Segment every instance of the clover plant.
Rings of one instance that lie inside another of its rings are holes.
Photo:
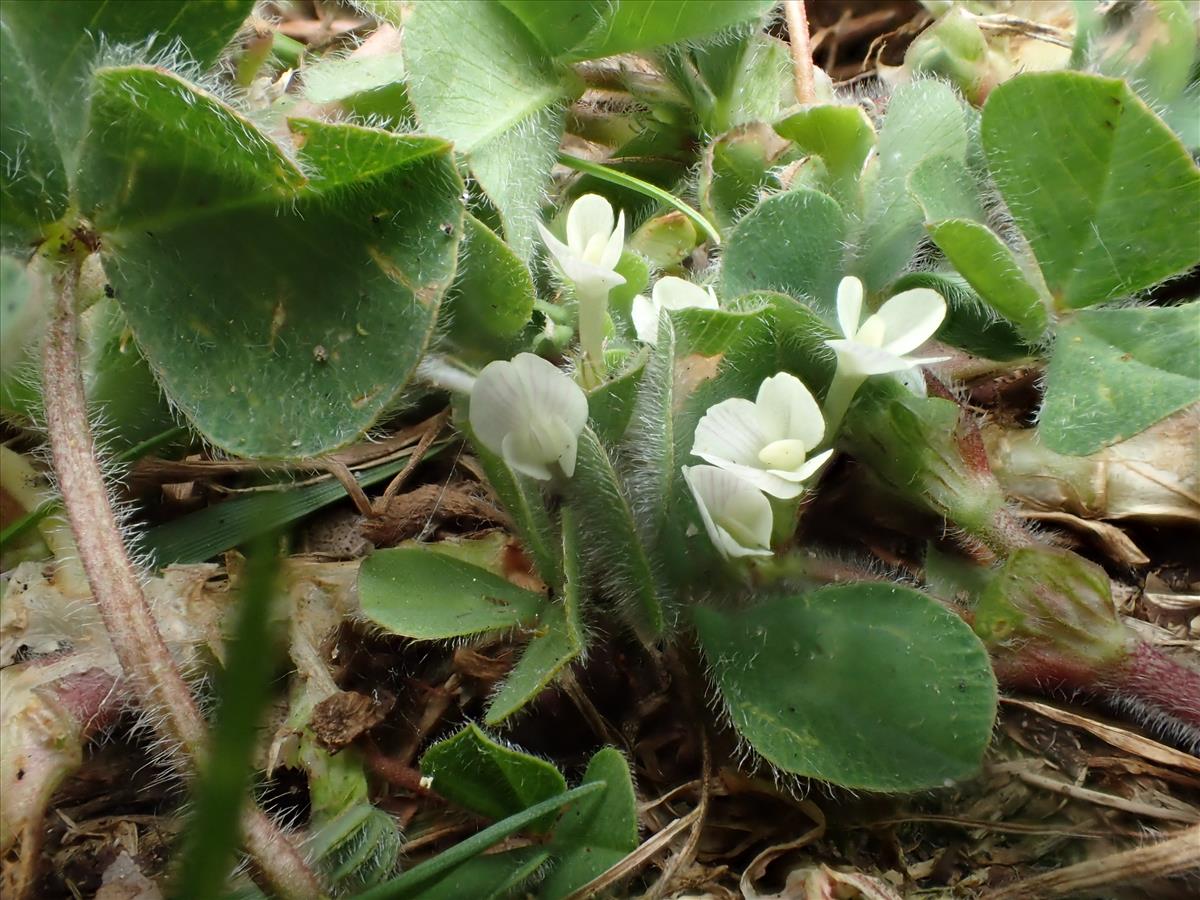
[[[399,410],[440,399],[509,519],[531,572],[520,585],[453,553],[412,545],[372,552],[356,574],[361,615],[382,630],[423,642],[515,636],[521,653],[488,701],[482,725],[502,731],[587,655],[598,633],[625,633],[655,657],[663,651],[713,691],[714,728],[732,728],[751,766],[871,792],[935,789],[976,774],[992,734],[1000,683],[1108,692],[1194,749],[1200,741],[1195,673],[1148,681],[1171,666],[1120,624],[1106,572],[1076,553],[1051,546],[1019,517],[989,458],[977,414],[955,398],[963,373],[1044,367],[1044,398],[1035,431],[1051,465],[1114,446],[1200,400],[1200,306],[1182,275],[1200,263],[1200,174],[1195,159],[1196,25],[1181,2],[1144,3],[1132,16],[1160,16],[1166,38],[1146,51],[1110,4],[1082,4],[1067,49],[1053,64],[1022,66],[983,4],[929,4],[938,15],[879,98],[835,88],[819,71],[796,81],[773,0],[364,1],[382,52],[249,53],[250,0],[62,1],[1,5],[4,414],[21,426],[47,423],[61,491],[95,596],[138,699],[184,759],[204,755],[205,722],[164,648],[107,506],[84,405],[77,319],[86,308],[109,324],[84,331],[91,403],[117,382],[144,402],[113,406],[108,425],[127,446],[173,416],[213,450],[266,463],[312,461],[358,440]],[[441,796],[500,823],[492,841],[525,827],[546,841],[482,858],[487,841],[388,883],[382,866],[366,896],[466,896],[476,883],[567,897],[637,847],[632,783],[621,754],[599,749],[575,794],[557,769],[471,726],[427,751],[421,767]],[[880,492],[939,520],[975,574],[947,590],[930,565],[924,581],[849,561],[831,577],[830,550],[806,543],[804,525],[847,454]],[[318,879],[281,832],[253,809],[242,818],[247,847],[278,894],[311,897]],[[629,103],[583,116],[580,104],[599,83],[616,84]],[[28,385],[44,335],[43,394]],[[305,744],[314,772],[329,779],[332,762]]]

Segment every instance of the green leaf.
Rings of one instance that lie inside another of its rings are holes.
[[[497,819],[519,812],[565,791],[567,786],[562,774],[549,762],[500,744],[490,738],[472,723],[455,735],[432,746],[421,759],[420,768],[423,774],[432,778],[434,789],[446,799],[489,818]],[[544,832],[548,829],[553,813],[529,826],[531,831]]]
[[[605,447],[591,428],[585,428],[579,438],[576,470],[568,485],[568,501],[576,511],[583,544],[587,549],[588,574],[600,583],[610,598],[622,605],[631,616],[635,630],[644,641],[654,640],[662,633],[664,626],[663,603],[656,577],[634,518],[629,496]]]
[[[48,108],[36,89],[32,74],[25,69],[15,35],[9,26],[9,14],[15,6],[35,7],[35,4],[5,4],[0,7],[0,57],[5,62],[0,68],[0,238],[0,247],[17,253],[39,238],[43,226],[60,218],[65,212],[68,202],[67,171],[57,146]]]
[[[409,74],[410,98],[424,130],[453,141],[457,151],[464,154],[476,179],[500,213],[506,240],[523,259],[531,254],[540,204],[558,148],[564,121],[564,104],[568,91],[566,76],[554,68],[520,22],[499,4],[460,0],[417,3],[405,28],[404,51]]]
[[[677,211],[673,211],[644,222],[629,238],[629,248],[644,258],[657,269],[663,269],[679,265],[701,241],[701,237],[688,217]]]
[[[7,381],[9,376],[22,364],[26,363],[28,351],[35,346],[42,332],[45,316],[39,296],[33,289],[33,280],[26,265],[13,256],[2,254],[0,258],[0,380]]]
[[[572,61],[605,57],[703,37],[765,14],[774,6],[774,0],[745,0],[735,3],[722,0],[561,0],[501,0],[502,5],[511,11],[537,38],[549,54]]]
[[[897,293],[920,287],[935,290],[947,300],[947,317],[938,332],[938,339],[943,342],[961,348],[974,355],[1000,361],[1023,358],[1033,355],[1033,349],[1024,342],[1012,323],[996,316],[961,275],[954,272],[917,272],[904,275],[894,283],[893,290]]]
[[[1096,62],[1097,69],[1104,74],[1122,77],[1150,103],[1159,104],[1172,102],[1182,93],[1191,79],[1197,55],[1197,34],[1194,18],[1195,10],[1180,0],[1149,0],[1133,7],[1129,12],[1127,26],[1102,40],[1103,48]]]
[[[614,443],[619,442],[624,436],[633,414],[637,391],[642,375],[646,359],[646,353],[640,353],[627,361],[622,371],[588,392],[589,419],[592,428],[603,441]]]
[[[751,123],[734,129],[716,138],[705,149],[698,188],[702,212],[720,228],[726,231],[757,203],[760,193],[769,188],[778,189],[779,183],[773,172],[779,154],[787,146],[763,123]]]
[[[306,848],[320,864],[322,872],[337,892],[355,892],[378,884],[394,873],[401,848],[402,840],[396,819],[388,813],[363,801],[350,807],[315,831]]]
[[[581,785],[494,824],[437,855],[411,868],[395,879],[359,895],[355,900],[404,900],[423,896],[423,890],[430,883],[455,867],[477,856],[501,841],[540,820],[548,813],[604,791],[604,782],[592,782]]]
[[[272,697],[272,675],[282,651],[282,631],[273,625],[272,609],[280,595],[278,541],[268,536],[261,539],[250,555],[238,585],[237,620],[233,637],[226,647],[226,665],[218,681],[218,702],[211,740],[193,790],[194,814],[189,818],[182,856],[173,878],[178,893],[201,900],[217,900],[237,859],[237,847],[241,834],[241,813],[249,798],[257,740]]]
[[[778,291],[809,302],[824,316],[832,320],[835,315],[835,299],[837,286],[843,274],[842,259],[846,228],[845,217],[837,203],[826,195],[810,190],[798,189],[768,198],[742,219],[730,236],[723,254],[719,292],[724,297],[737,297],[759,291]]]
[[[908,179],[908,189],[924,210],[926,224],[935,223],[949,219],[963,219],[980,223],[986,223],[986,213],[983,207],[981,190],[972,171],[964,165],[960,159],[943,155],[934,155],[924,159],[914,168]]]
[[[235,454],[290,458],[314,456],[354,440],[395,400],[426,346],[443,293],[453,277],[462,214],[460,181],[445,142],[355,126],[293,120],[309,175],[244,118],[212,96],[161,70],[135,66],[99,70],[84,158],[83,209],[103,233],[105,269],[147,360],[170,398],[211,442]]]
[[[303,70],[303,88],[305,100],[318,105],[337,104],[346,111],[358,116],[382,116],[394,123],[401,122],[412,114],[404,79],[405,71],[403,56],[400,52],[390,51],[361,57],[356,56],[327,58],[305,66]]]
[[[1181,408],[1200,399],[1200,301],[1172,308],[1140,308],[1082,311],[1060,326],[1048,371],[1045,400],[1039,419],[1039,432],[1047,448],[1072,456],[1082,456],[1134,435]]]
[[[464,233],[460,251],[461,260],[456,278],[444,301],[444,313],[450,322],[450,336],[458,344],[472,351],[500,355],[511,339],[518,335],[530,320],[534,302],[534,285],[528,269],[518,256],[488,227],[468,213],[464,220]]]
[[[1048,319],[1046,307],[1036,289],[1022,270],[1012,252],[986,225],[964,219],[951,219],[928,226],[929,233],[950,262],[987,303],[1002,316],[1015,324],[1022,336],[1029,341],[1036,341],[1044,334]]]
[[[911,791],[938,787],[976,773],[989,740],[997,702],[995,682],[984,647],[959,617],[917,591],[880,583],[859,583],[825,588],[806,595],[777,598],[743,610],[724,612],[702,607],[695,609],[695,621],[704,651],[734,726],[766,760],[787,772],[820,779],[851,788],[881,791]]]
[[[0,191],[0,238],[5,242],[30,239],[39,227],[60,218],[67,208],[68,179],[74,179],[76,154],[84,128],[87,78],[102,45],[135,45],[143,58],[170,51],[174,40],[182,42],[186,53],[203,67],[213,62],[252,9],[253,0],[231,0],[202,4],[176,0],[59,0],[53,3],[18,2],[0,4],[0,53],[5,61],[0,76]]]
[[[939,81],[922,80],[898,88],[889,102],[887,115],[879,134],[877,161],[864,177],[865,211],[864,224],[856,240],[854,269],[870,293],[880,292],[909,263],[924,235],[922,211],[908,189],[909,177],[925,159],[938,155],[965,169],[968,141],[966,111],[962,102],[949,86]],[[942,168],[928,174],[944,173],[945,177],[956,178],[955,168]]]
[[[496,726],[539,695],[560,672],[581,654],[585,646],[585,636],[581,616],[581,607],[584,597],[578,530],[570,507],[563,507],[563,545],[564,577],[561,599],[546,605],[535,629],[536,633],[498,691],[491,697],[484,722]]]
[[[154,527],[139,538],[138,548],[149,555],[159,567],[175,564],[188,564],[204,562],[225,551],[238,546],[264,533],[287,526],[324,507],[346,497],[346,489],[336,479],[330,478],[325,481],[289,489],[280,497],[271,492],[254,493],[212,505]],[[407,453],[398,459],[356,475],[356,480],[364,488],[396,475],[410,461]],[[442,448],[436,443],[430,453]]]
[[[715,356],[723,353],[748,330],[757,318],[763,315],[766,305],[757,303],[752,300],[749,305],[735,304],[734,308],[716,309],[687,308],[667,312],[677,332],[679,355],[696,354],[703,356]]]
[[[640,514],[648,519],[650,533],[662,536],[664,529],[670,528],[669,507],[672,486],[678,474],[675,440],[673,403],[675,392],[676,336],[671,317],[660,320],[657,342],[651,350],[639,390],[629,445],[636,450],[633,462],[633,474],[639,488],[634,495]]]
[[[605,785],[603,790],[576,804],[564,813],[554,828],[551,849],[558,862],[542,884],[538,896],[542,900],[558,900],[586,884],[636,849],[638,842],[636,801],[628,765],[622,755],[614,748],[603,748],[591,758],[581,786],[600,782]]]
[[[774,124],[774,129],[779,135],[792,142],[806,153],[820,156],[839,188],[838,194],[844,201],[855,198],[855,187],[867,156],[876,143],[875,129],[864,111],[859,105],[845,106],[823,104],[800,108]]]
[[[422,640],[443,639],[506,629],[533,622],[544,605],[544,598],[483,569],[444,555],[430,552],[427,547],[418,546],[376,551],[364,560],[359,570],[358,590],[364,616],[391,633]]]
[[[476,900],[494,900],[512,896],[513,891],[532,878],[550,859],[550,853],[535,846],[530,846],[474,858],[454,868],[440,879],[429,883],[420,890],[420,900],[462,900],[467,897]]]
[[[999,86],[990,96],[983,113],[982,134],[991,172],[1018,225],[1031,245],[1055,302],[1061,308],[1078,308],[1130,295],[1200,261],[1200,173],[1174,134],[1120,81],[1071,72],[1023,74]]]

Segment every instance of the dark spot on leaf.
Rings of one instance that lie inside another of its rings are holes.
[[[452,236],[454,232],[453,224],[447,223],[443,223],[438,227],[444,235],[448,236]]]
[[[115,298],[116,294],[114,287],[111,284],[107,283],[104,286],[104,296],[110,299]]]

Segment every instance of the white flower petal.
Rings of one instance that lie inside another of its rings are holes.
[[[758,468],[758,453],[767,442],[762,432],[758,410],[753,402],[740,398],[731,398],[716,404],[708,410],[698,424],[696,429],[692,453],[709,461],[721,460]]]
[[[586,396],[582,388],[572,379],[548,361],[532,353],[522,353],[513,358],[512,365],[520,371],[528,386],[530,399],[534,409],[542,416],[552,416],[562,420],[573,433],[578,435],[586,424],[588,416],[588,408]]]
[[[578,436],[587,422],[587,400],[582,388],[552,364],[532,354],[522,353],[512,360],[492,362],[481,371],[472,390],[469,417],[472,430],[483,445],[493,452],[502,455],[513,469],[531,477],[545,480],[551,477],[550,463],[557,463],[568,477],[573,474]]]
[[[731,473],[711,466],[683,467],[683,473],[695,499],[707,532],[715,547],[726,557],[762,556],[771,555],[770,542],[772,526],[772,511],[769,502],[764,495],[750,484]]]
[[[638,295],[633,298],[631,309],[631,316],[638,340],[651,345],[656,345],[659,324],[660,306],[655,300],[648,298],[643,295]]]
[[[936,333],[946,315],[946,303],[940,294],[928,288],[918,288],[900,293],[885,302],[876,314],[885,324],[883,345],[886,350],[897,355],[902,355],[916,349]]]
[[[529,397],[521,372],[510,361],[498,360],[487,365],[479,374],[472,389],[469,413],[470,425],[476,437],[493,453],[501,454],[504,440],[509,433],[529,416],[531,411]]]
[[[577,293],[593,293],[601,291],[606,292],[625,283],[625,278],[613,270],[605,269],[573,255],[559,262],[563,276],[575,286]]]
[[[794,473],[743,465],[704,454],[696,454],[711,464],[740,478],[764,493],[780,499],[792,499],[800,495],[804,489],[800,483],[803,479],[797,477]]]
[[[799,480],[806,481],[822,468],[832,455],[834,451],[830,449],[807,460],[796,473]]]
[[[839,370],[848,375],[867,376],[897,372],[910,368],[920,362],[903,358],[879,348],[867,346],[855,340],[825,340],[826,345],[832,348],[837,353]]]
[[[546,228],[541,222],[537,222],[536,226],[545,245],[560,268],[565,268],[574,257],[571,249]]]
[[[769,441],[792,439],[801,441],[807,449],[812,449],[820,443],[824,435],[825,425],[819,406],[805,385],[796,377],[788,373],[781,372],[764,380],[757,393],[756,404],[763,427]]]
[[[688,308],[698,308],[717,309],[718,305],[715,296],[712,292],[681,278],[673,276],[665,276],[657,281],[653,290],[653,297],[664,309],[677,310]]]
[[[613,209],[604,197],[594,194],[587,194],[577,199],[572,205],[567,216],[567,244],[576,255],[582,255],[594,235],[603,235],[606,242],[613,229]]]
[[[537,462],[529,458],[518,434],[514,432],[506,435],[503,441],[500,453],[510,468],[519,473],[538,480],[550,480],[553,474],[546,463]]]
[[[856,336],[861,316],[863,296],[863,286],[860,280],[852,276],[847,276],[840,281],[837,293],[837,309],[839,324],[846,339],[852,339]]]
[[[599,258],[599,265],[604,268],[611,269],[615,268],[619,262],[623,253],[625,233],[625,219],[623,209],[618,215],[616,224],[607,239]]]

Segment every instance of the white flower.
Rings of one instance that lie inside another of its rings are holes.
[[[612,207],[604,197],[589,193],[575,201],[567,215],[567,240],[565,244],[538,222],[540,234],[564,278],[572,282],[579,293],[587,295],[603,292],[604,296],[613,288],[625,283],[625,278],[614,270],[622,255],[624,243],[624,212],[619,213],[615,225]]]
[[[575,470],[578,438],[588,419],[587,397],[577,383],[550,363],[533,354],[521,353],[511,361],[493,361],[478,374],[471,395],[469,420],[476,437],[491,451],[501,455],[512,469],[539,480],[548,480],[553,476],[552,464],[570,478]]]
[[[632,302],[631,317],[639,340],[650,345],[656,344],[660,317],[663,310],[673,311],[688,308],[719,309],[719,304],[711,287],[705,289],[678,277],[666,276],[657,281],[649,299],[642,295],[636,296]]]
[[[904,355],[916,349],[934,335],[946,315],[946,304],[941,295],[931,289],[919,288],[903,292],[887,300],[878,311],[860,324],[864,288],[858,278],[846,277],[840,283],[837,296],[838,320],[845,338],[825,341],[837,353],[839,374],[861,377],[898,372],[923,364],[943,361],[949,357],[918,358]]]
[[[781,499],[795,498],[803,491],[802,484],[823,465],[833,451],[827,451],[807,460],[806,455],[822,441],[825,429],[824,419],[813,397],[801,381],[788,373],[780,373],[763,381],[754,402],[739,398],[726,399],[710,408],[697,426],[692,453],[711,463],[740,477],[756,488]]]
[[[692,467],[683,467],[684,477],[695,499],[707,532],[714,545],[724,557],[765,556],[771,554],[770,543],[773,522],[771,505],[763,493],[733,473],[713,466],[700,465]]]

